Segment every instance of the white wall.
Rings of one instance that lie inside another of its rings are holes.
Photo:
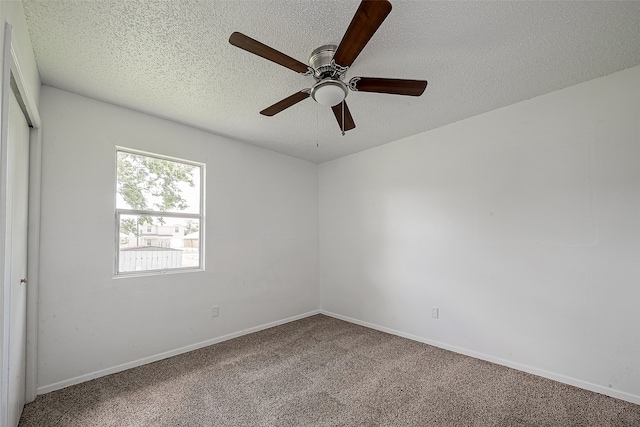
[[[640,403],[640,66],[370,150],[320,165],[320,271],[321,309],[330,313],[483,358]],[[440,319],[431,319],[431,307],[440,307]]]
[[[640,153],[640,67],[634,68],[325,164],[316,165],[44,86],[40,108],[44,124],[39,362],[39,391],[48,391],[263,325],[322,309],[342,317],[639,403],[640,395]],[[207,163],[207,272],[113,280],[115,145],[124,146]],[[220,318],[210,319],[210,308],[220,305]],[[440,307],[440,320],[431,319],[431,307]]]
[[[318,208],[317,165],[49,87],[42,86],[40,109],[43,127],[40,312],[38,384],[40,393],[171,354],[175,351],[274,322],[311,312],[318,309]],[[206,163],[206,271],[147,277],[113,278],[114,260],[115,145]],[[220,317],[212,319],[210,308],[219,304]]]

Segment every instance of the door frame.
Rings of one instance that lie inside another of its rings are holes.
[[[8,181],[7,170],[8,120],[10,95],[15,92],[30,128],[29,143],[29,160],[28,237],[27,270],[29,281],[27,288],[27,324],[25,401],[29,402],[35,399],[37,392],[37,340],[38,306],[40,222],[41,162],[41,121],[33,94],[33,89],[29,85],[22,71],[16,49],[12,38],[13,30],[11,24],[5,22],[2,66],[0,136],[0,278],[0,301],[2,305],[2,315],[0,319],[0,341],[2,345],[0,393],[0,427],[7,427],[8,419],[8,367],[10,319],[10,300],[9,296],[10,279],[6,261],[6,229],[7,189]]]

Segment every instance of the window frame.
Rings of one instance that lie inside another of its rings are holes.
[[[151,275],[159,275],[201,271],[205,270],[204,260],[205,244],[204,240],[205,216],[205,182],[206,164],[189,160],[119,146],[115,147],[114,189],[115,235],[114,278]],[[119,152],[190,165],[200,169],[199,213],[166,212],[153,210],[117,208],[118,192],[118,156]],[[169,218],[192,219],[198,220],[199,226],[198,232],[199,236],[198,266],[193,266],[176,268],[154,269],[135,271],[119,271],[120,247],[120,224],[122,215],[133,215]]]

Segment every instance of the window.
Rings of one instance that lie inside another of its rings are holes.
[[[203,269],[203,200],[204,164],[170,158],[158,155],[119,148],[116,153],[116,254],[115,271],[116,275],[126,275],[144,273],[163,273],[167,271],[177,271]],[[143,238],[143,234],[153,232],[151,238]]]

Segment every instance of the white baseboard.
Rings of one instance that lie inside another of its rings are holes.
[[[525,365],[505,359],[500,358],[440,342],[431,340],[367,322],[345,316],[324,310],[320,310],[320,313],[338,319],[394,335],[420,342],[457,353],[494,363],[521,371],[591,391],[626,401],[640,405],[640,396],[595,384],[560,374]]]
[[[324,310],[314,310],[309,312],[247,329],[180,348],[101,370],[37,388],[37,395],[43,394],[94,379],[181,354],[248,334],[312,316],[318,314],[322,314],[352,323],[437,347],[532,374],[633,403],[640,405],[640,396],[609,388],[574,378],[548,371],[478,352],[417,336]]]
[[[38,387],[37,392],[38,395],[47,393],[97,378],[112,374],[167,358],[205,347],[228,340],[259,331],[315,315],[320,313],[320,310],[314,310],[309,312],[272,322],[249,328],[233,333],[162,353],[140,359],[90,373],[47,385]]]

